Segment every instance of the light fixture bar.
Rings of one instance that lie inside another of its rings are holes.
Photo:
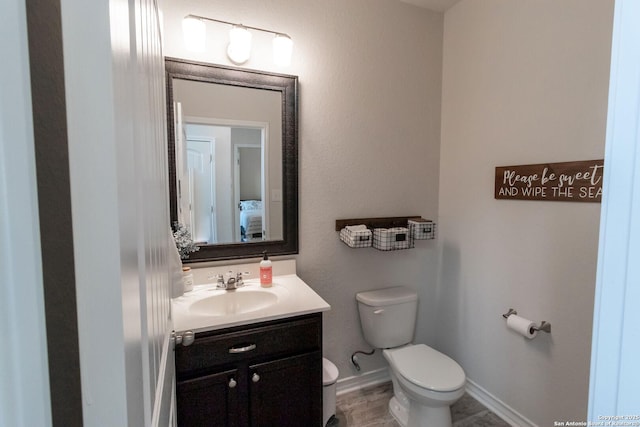
[[[233,26],[240,26],[249,29],[269,33],[276,35],[281,35],[290,38],[290,36],[285,33],[269,30],[257,27],[250,26],[242,24],[211,18],[206,17],[192,14],[190,14],[184,17],[187,18],[192,18],[214,22],[225,24]]]

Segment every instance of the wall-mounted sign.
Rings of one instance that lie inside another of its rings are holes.
[[[536,200],[586,202],[600,202],[602,194],[603,166],[603,160],[593,160],[591,161],[583,161],[527,165],[496,167],[495,174],[495,199],[503,199]]]

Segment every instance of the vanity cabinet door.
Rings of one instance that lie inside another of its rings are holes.
[[[239,383],[238,370],[234,369],[189,380],[177,382],[177,421],[178,427],[240,427],[239,412],[238,404],[240,400],[241,388]]]
[[[320,350],[309,353],[285,358],[274,361],[251,365],[249,369],[249,395],[251,426],[256,427],[321,427],[322,419],[322,358]]]

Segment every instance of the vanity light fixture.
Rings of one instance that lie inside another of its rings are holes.
[[[281,66],[289,66],[291,62],[292,51],[293,43],[291,39],[288,35],[284,34],[275,34],[273,41],[273,59],[275,64]]]
[[[291,62],[293,43],[291,38],[286,34],[264,29],[196,15],[190,14],[183,19],[183,31],[185,43],[188,49],[200,52],[204,51],[206,34],[205,29],[205,21],[216,22],[232,26],[229,33],[229,43],[227,47],[227,55],[233,63],[239,65],[245,63],[250,58],[252,37],[251,30],[269,33],[274,35],[273,44],[273,59],[275,64],[281,66],[288,66]]]
[[[236,64],[243,64],[249,59],[251,52],[251,43],[252,35],[243,25],[234,25],[229,32],[229,43],[227,49],[227,55],[232,62]]]
[[[206,30],[204,21],[193,16],[188,16],[183,19],[182,23],[183,35],[185,44],[188,49],[195,52],[204,52],[205,48]]]

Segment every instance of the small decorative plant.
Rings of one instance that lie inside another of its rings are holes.
[[[187,227],[182,224],[178,222],[174,222],[174,228],[173,237],[181,259],[188,259],[190,253],[198,251],[199,247],[195,244]]]

